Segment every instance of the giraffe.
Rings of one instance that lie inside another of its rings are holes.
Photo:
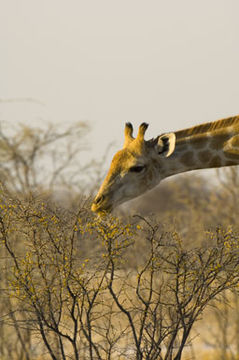
[[[149,124],[142,123],[139,128],[136,138],[133,137],[133,127],[131,123],[126,123],[125,128],[125,138],[123,148],[114,155],[109,171],[98,192],[92,204],[91,210],[101,215],[106,212],[112,211],[118,205],[140,195],[156,186],[161,180],[172,175],[197,169],[214,168],[239,164],[239,115],[236,116],[199,125],[172,133],[166,133],[147,141],[144,136]]]

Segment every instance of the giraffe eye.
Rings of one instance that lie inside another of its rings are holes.
[[[145,166],[141,165],[137,165],[139,166],[133,166],[128,170],[131,172],[139,173],[140,172],[144,170]]]

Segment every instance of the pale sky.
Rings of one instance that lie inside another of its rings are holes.
[[[82,120],[88,121],[92,129],[88,138],[91,149],[86,156],[99,159],[109,143],[114,141],[116,146],[111,149],[112,153],[123,144],[124,122],[131,121],[136,128],[143,121],[150,123],[147,138],[166,132],[192,126],[196,124],[234,115],[239,113],[239,0],[231,0],[91,0],[0,0],[0,99],[29,98],[37,99],[40,103],[0,102],[0,120],[30,124],[40,124],[45,121],[58,122],[72,122]]]

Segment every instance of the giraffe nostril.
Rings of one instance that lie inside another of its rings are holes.
[[[104,200],[104,195],[102,195],[96,198],[95,199],[94,203],[98,205],[99,204]]]

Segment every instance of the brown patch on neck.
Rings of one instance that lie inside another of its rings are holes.
[[[186,153],[182,154],[182,155],[179,160],[183,165],[187,166],[191,166],[193,165],[195,161],[194,156],[194,152],[192,151],[187,151]]]
[[[214,167],[219,167],[223,166],[222,163],[222,159],[217,155],[216,155],[210,160],[209,165],[209,167],[213,168]]]
[[[194,138],[190,140],[189,139],[189,143],[193,144],[193,148],[198,150],[204,148],[208,140],[207,138],[200,136],[201,137],[197,136],[199,137]]]
[[[225,166],[232,166],[236,165],[235,161],[231,160],[226,160],[224,167]]]
[[[237,153],[230,152],[232,153],[226,152],[225,155],[226,158],[229,159],[233,160],[233,159],[238,161],[233,162],[235,163],[233,164],[238,164],[239,160],[239,157]]]
[[[204,150],[199,152],[198,151],[197,156],[198,158],[201,163],[207,163],[209,159],[211,154],[209,150]]]
[[[225,143],[231,136],[231,134],[229,133],[222,133],[211,137],[209,145],[211,149],[216,150],[222,149]]]

